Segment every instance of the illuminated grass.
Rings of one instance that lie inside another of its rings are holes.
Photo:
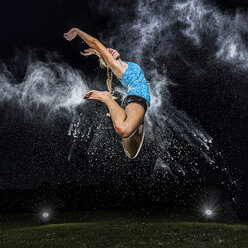
[[[159,221],[158,216],[151,216],[147,218],[120,213],[110,213],[97,215],[91,214],[87,216],[83,213],[72,214],[71,217],[73,223],[69,223],[70,219],[70,214],[65,215],[60,219],[56,219],[59,223],[39,226],[35,225],[29,217],[29,222],[23,225],[18,220],[18,215],[8,217],[8,225],[4,221],[4,217],[0,217],[2,230],[0,234],[0,248],[19,247],[31,248],[48,247],[70,248],[77,247],[102,247],[106,248],[143,247],[193,247],[226,247],[232,247],[246,248],[248,243],[248,226],[244,225],[232,225],[220,223],[208,223],[171,221],[171,218],[162,215]],[[25,216],[20,215],[20,220]],[[85,221],[81,220],[85,217]]]

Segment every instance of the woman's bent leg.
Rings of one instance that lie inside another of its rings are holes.
[[[130,158],[135,158],[138,154],[142,145],[144,138],[144,125],[142,122],[144,118],[145,110],[140,104],[136,103],[130,103],[126,106],[125,110],[119,106],[119,104],[114,100],[113,100],[111,96],[105,92],[95,91],[90,91],[93,93],[86,93],[86,98],[100,100],[106,104],[109,110],[110,114],[115,130],[123,139],[122,144],[123,142],[123,147],[126,155]]]
[[[107,106],[109,110],[111,118],[112,118],[113,125],[117,133],[123,138],[128,137],[135,132],[143,120],[145,112],[143,107],[140,105],[136,103],[131,103],[126,106],[125,110],[119,106],[119,104],[111,98],[109,98],[104,100],[104,102]]]

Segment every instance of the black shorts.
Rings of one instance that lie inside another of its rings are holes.
[[[123,108],[125,109],[126,106],[131,103],[136,103],[140,105],[144,108],[146,114],[147,109],[149,105],[148,101],[144,98],[136,95],[129,95],[125,98],[124,99],[122,103]]]

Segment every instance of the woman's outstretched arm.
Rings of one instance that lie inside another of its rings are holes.
[[[78,34],[89,46],[95,50],[104,58],[105,62],[112,70],[117,71],[121,73],[123,69],[118,62],[117,64],[116,61],[111,54],[107,49],[100,41],[77,28],[72,28],[70,31],[64,34],[64,37],[69,41],[73,40]]]

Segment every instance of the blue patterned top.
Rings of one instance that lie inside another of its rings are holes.
[[[129,65],[128,66],[120,80],[124,87],[126,87],[128,91],[128,95],[135,95],[140,96],[146,99],[150,106],[150,94],[148,84],[146,80],[143,72],[140,66],[132,62],[123,61],[125,62]]]

